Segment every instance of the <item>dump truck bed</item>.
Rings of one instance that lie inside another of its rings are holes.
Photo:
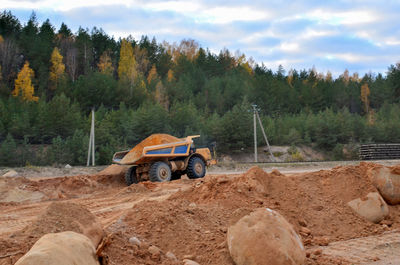
[[[130,150],[115,153],[113,158],[113,162],[118,164],[125,165],[136,165],[148,163],[152,161],[159,160],[164,157],[170,159],[176,157],[188,156],[191,144],[194,143],[192,139],[200,136],[189,136],[183,139],[181,139],[165,134],[154,134],[147,138]]]

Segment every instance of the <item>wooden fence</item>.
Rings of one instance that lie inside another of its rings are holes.
[[[400,159],[400,144],[364,144],[360,146],[359,155],[361,160],[370,160],[391,159]]]

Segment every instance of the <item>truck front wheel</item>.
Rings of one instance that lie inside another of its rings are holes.
[[[205,164],[203,160],[200,158],[196,156],[190,158],[188,163],[187,170],[187,176],[191,179],[202,178],[205,176],[206,170]]]
[[[149,175],[150,181],[155,182],[163,182],[170,181],[171,179],[171,170],[169,166],[169,165],[164,162],[160,161],[154,163],[150,166]]]

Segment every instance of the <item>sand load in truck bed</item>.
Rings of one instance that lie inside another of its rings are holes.
[[[132,164],[137,161],[142,157],[143,151],[144,148],[150,146],[172,143],[181,141],[181,139],[175,137],[167,134],[153,134],[142,141],[132,149],[128,152],[126,154],[119,162],[121,164]]]

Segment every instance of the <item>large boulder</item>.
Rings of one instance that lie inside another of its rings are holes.
[[[383,199],[378,192],[373,192],[368,194],[365,198],[358,198],[348,202],[348,205],[359,215],[372,222],[377,223],[381,221],[389,214],[389,210],[387,205]]]
[[[228,247],[232,258],[237,265],[261,265],[265,264],[274,265],[285,265],[304,264],[305,260],[305,251],[300,238],[296,233],[291,225],[279,213],[268,208],[261,208],[242,218],[235,224],[228,228],[227,239]]]
[[[99,262],[97,258],[95,248],[91,240],[87,237],[78,233],[70,231],[66,231],[66,232],[46,234],[37,241],[28,252],[15,263],[15,265],[35,265],[39,264],[44,265],[99,265]]]
[[[390,168],[386,167],[376,167],[371,169],[369,173],[370,178],[375,187],[376,187],[386,202],[392,205],[400,204],[400,174],[396,171]]]

